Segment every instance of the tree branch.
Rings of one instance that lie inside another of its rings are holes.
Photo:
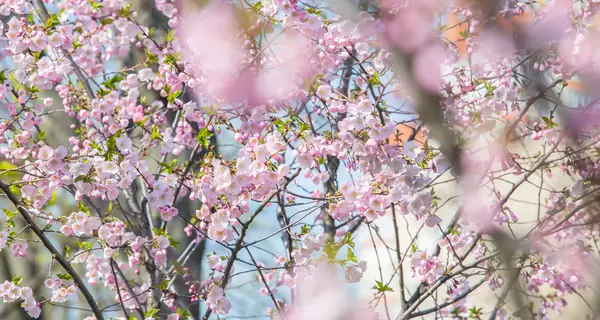
[[[92,295],[83,282],[79,275],[65,258],[54,246],[44,233],[35,223],[28,211],[23,206],[19,199],[14,194],[6,183],[0,181],[0,188],[21,214],[32,230],[41,241],[46,248],[51,252],[54,258],[66,270],[68,274],[72,276],[75,284],[83,295],[86,301],[92,310],[97,320],[104,320],[103,315],[97,303]]]

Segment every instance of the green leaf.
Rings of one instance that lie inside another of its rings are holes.
[[[375,86],[381,84],[381,81],[377,72],[376,72],[369,78],[368,82],[372,85]]]
[[[545,123],[548,128],[553,128],[557,126],[558,125],[554,122],[553,122],[552,118],[549,118],[544,116],[542,119]]]
[[[103,83],[104,86],[109,89],[116,89],[116,85],[123,80],[124,80],[124,77],[122,75],[118,74],[117,74],[111,78]]]
[[[168,236],[168,240],[170,241],[170,244],[173,248],[178,249],[179,242],[172,238],[173,237]]]
[[[45,24],[46,29],[47,28],[51,28],[56,26],[60,24],[58,17],[56,14],[53,14],[49,16]]]
[[[277,127],[279,133],[284,133],[286,129],[286,123],[280,118],[279,118],[272,123]]]
[[[93,245],[91,242],[82,242],[78,241],[76,242],[78,246],[81,250],[88,250],[92,249]]]
[[[310,231],[310,227],[307,225],[302,225],[301,228],[301,235],[304,235],[309,233]]]
[[[259,1],[255,3],[253,7],[256,11],[258,11],[264,7],[264,6],[261,1]]]
[[[46,204],[46,206],[51,206],[55,204],[57,200],[56,190],[52,192],[52,196],[51,198]]]
[[[496,86],[494,86],[489,82],[485,81],[487,82],[484,83],[486,91],[486,96],[489,97],[493,96],[494,94],[493,92],[496,88]]]
[[[103,6],[103,4],[98,2],[93,2],[95,1],[88,0],[88,2],[92,8],[94,10],[98,10],[102,8]]]
[[[173,30],[169,30],[171,31],[168,31],[165,37],[166,42],[172,42],[170,41],[174,40],[175,36],[175,31]]]
[[[191,313],[187,310],[186,309],[178,308],[177,310],[177,314],[180,315],[180,316],[182,320],[187,319],[190,317],[191,317]]]
[[[147,318],[153,317],[153,316],[159,312],[159,309],[150,309],[145,313],[144,317]]]
[[[173,172],[173,168],[177,162],[177,159],[174,159],[170,164],[165,162],[160,162],[160,165],[164,168],[160,171],[162,172],[166,171],[170,174],[174,173]]]
[[[338,250],[337,249],[333,244],[329,243],[323,248],[323,252],[327,257],[330,262],[336,261],[335,260],[335,258]]]
[[[107,89],[101,88],[100,87],[97,91],[97,95],[100,97],[103,97],[109,94],[111,91]]]
[[[292,114],[292,120],[297,123],[300,130],[300,134],[311,129],[310,125],[309,125],[302,120],[299,116],[294,114],[293,116]]]
[[[22,276],[13,276],[12,280],[10,281],[12,282],[16,285],[19,285],[23,278]]]
[[[97,181],[94,179],[88,174],[89,175],[81,175],[76,177],[74,181],[75,182],[84,181],[82,182],[88,183],[92,183]]]
[[[30,94],[34,94],[42,91],[40,90],[34,85],[35,86],[31,86],[29,89]],[[41,51],[37,52],[34,56],[36,56],[37,54],[36,60],[41,55]]]
[[[7,217],[7,219],[10,219],[18,214],[17,213],[16,211],[12,211],[8,209],[4,208],[2,209],[4,213]]]
[[[161,291],[165,291],[166,290],[169,283],[169,280],[167,279],[165,279],[161,281],[159,288]]]
[[[74,40],[72,44],[74,49],[75,50],[84,45],[82,44],[77,40]]]
[[[161,136],[160,131],[157,125],[153,125],[151,133],[151,140],[157,140],[162,141],[162,137]]]
[[[348,247],[347,250],[347,260],[357,263],[358,263],[358,259],[357,258],[350,247]]]
[[[303,133],[310,130],[311,128],[309,124],[308,126],[308,124],[304,122],[300,122],[300,133]]]
[[[21,174],[16,170],[17,166],[10,162],[5,160],[6,161],[0,161],[0,171],[5,171],[5,173],[0,177],[3,181],[7,182],[11,182],[16,180],[20,178]]]
[[[38,140],[40,141],[44,141],[45,137],[45,132],[41,130],[39,131],[38,132]]]
[[[330,263],[336,263],[345,264],[345,261],[341,261],[337,260],[336,259],[337,254],[341,248],[344,244],[344,242],[337,243],[329,242],[323,248],[323,252],[327,257],[328,258]],[[344,263],[339,263],[342,262]]]
[[[173,65],[171,66],[176,66],[179,58],[177,57],[179,56],[169,53],[165,58],[165,63],[168,64]]]
[[[182,265],[178,262],[175,260],[174,262],[173,260],[173,265],[174,269],[177,274],[184,274],[185,272]]]
[[[351,238],[352,234],[349,232],[346,233],[346,234],[343,242],[353,249],[354,249],[354,245],[355,245]]]
[[[105,160],[107,161],[112,160],[113,156],[117,153],[116,146],[116,138],[120,136],[122,131],[122,128],[108,138],[106,143],[107,149],[105,156]]]
[[[474,306],[468,311],[471,313],[471,317],[473,317],[477,318],[481,315],[483,308],[477,308]]]
[[[175,100],[176,99],[181,95],[182,91],[179,90],[169,94],[167,98],[168,101],[173,103]]]
[[[87,214],[89,216],[90,214],[90,210],[82,203],[84,202],[79,201],[78,204],[78,209],[83,212]]]
[[[377,290],[380,292],[384,292],[388,291],[390,292],[394,292],[394,290],[390,287],[386,285],[384,285],[381,281],[377,281],[376,279],[376,285],[371,288]]]
[[[146,58],[148,63],[158,63],[158,59],[157,55],[154,54],[147,50],[146,51]]]
[[[212,135],[214,134],[210,132],[207,127],[204,127],[204,128],[200,130],[196,137],[197,142],[202,145],[203,145],[207,150],[210,143],[210,137],[214,136]]]
[[[110,18],[102,18],[100,21],[101,25],[108,25],[114,22],[114,20]]]
[[[121,9],[118,10],[117,13],[120,17],[125,17],[123,18],[129,17],[132,13],[131,8],[131,4],[127,5]]]
[[[57,277],[64,280],[73,280],[73,278],[70,274],[66,273],[64,274],[57,274]]]
[[[413,243],[411,245],[411,250],[412,252],[416,252],[418,250],[417,246]]]
[[[305,9],[307,13],[316,15],[324,18],[325,16],[321,10],[311,7],[309,7]]]

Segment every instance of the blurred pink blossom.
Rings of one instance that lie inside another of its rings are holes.
[[[308,37],[300,32],[294,27],[287,28],[268,39],[270,51],[254,52],[247,46],[248,41],[244,42],[245,32],[238,23],[239,19],[233,6],[220,2],[214,2],[202,10],[191,13],[183,18],[179,30],[181,39],[185,39],[184,56],[191,64],[205,87],[197,87],[198,92],[205,90],[215,98],[231,101],[247,101],[257,104],[267,99],[282,99],[296,96],[302,84],[302,80],[313,75],[312,65],[314,56]]]
[[[258,80],[258,86],[259,94],[266,98],[288,98],[295,95],[301,84],[301,80],[308,78],[312,76],[311,60],[313,56],[313,52],[306,36],[293,29],[288,29],[272,41],[270,50],[272,63],[266,67],[264,71],[260,73]]]
[[[559,49],[560,57],[564,65],[565,71],[576,72],[583,81],[588,92],[594,92],[592,89],[600,86],[600,53],[597,49],[600,44],[600,32],[596,31],[582,33],[570,32],[565,35],[560,44]]]
[[[556,0],[553,5],[540,19],[535,21],[528,30],[530,44],[537,47],[549,42],[559,40],[561,39],[566,31],[572,28],[571,19],[572,1],[568,0]]]
[[[596,130],[600,122],[600,108],[595,104],[585,108],[580,108],[569,110],[567,121],[567,131],[572,137],[577,138],[578,135],[588,130]]]
[[[184,16],[179,30],[181,39],[185,39],[185,53],[188,58],[196,63],[202,75],[208,79],[211,93],[215,94],[224,93],[228,86],[236,85],[234,79],[237,75],[238,68],[244,53],[237,40],[238,31],[234,9],[230,6],[220,2],[214,2],[201,11],[196,11]]]
[[[441,67],[446,58],[446,52],[439,41],[435,41],[422,47],[414,58],[413,67],[414,76],[423,89],[432,92],[438,92],[440,89],[443,83],[441,75]]]
[[[351,320],[374,320],[378,318],[374,313],[367,309],[358,308],[355,302],[351,301],[341,282],[336,275],[333,266],[326,264],[322,264],[310,272],[308,278],[299,283],[297,290],[297,302],[287,315],[283,317],[286,320],[305,320],[309,319],[330,320],[336,320],[340,319]]]
[[[419,11],[401,10],[393,18],[387,26],[386,34],[389,42],[404,51],[410,53],[417,51],[426,41],[432,37],[432,34],[429,27],[429,22],[426,16]]]
[[[487,60],[493,60],[499,58],[508,58],[516,52],[516,49],[513,41],[506,34],[495,29],[490,29],[484,31],[481,35],[478,43],[476,53],[478,53]]]

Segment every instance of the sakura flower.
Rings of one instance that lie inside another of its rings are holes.
[[[583,195],[584,191],[583,184],[580,182],[576,182],[575,184],[571,185],[569,189],[573,197],[578,197],[582,195]]]
[[[28,244],[24,242],[13,242],[11,245],[11,251],[13,256],[18,257],[25,257],[27,256],[27,252]]]
[[[52,158],[54,153],[54,150],[50,147],[46,145],[45,145],[41,147],[38,152],[38,157],[43,160],[48,160]]]
[[[362,279],[363,273],[357,266],[351,265],[344,268],[345,272],[345,276],[346,282],[351,283],[356,283],[360,281]]]
[[[317,89],[317,97],[318,95],[321,99],[328,100],[332,92],[332,90],[331,86],[327,85],[320,85]]]
[[[228,314],[231,307],[230,303],[223,294],[223,290],[217,285],[213,284],[207,296],[206,305],[216,314],[223,315]]]
[[[438,216],[434,215],[432,215],[426,218],[425,224],[429,227],[434,227],[439,224],[442,220]]]
[[[145,82],[149,81],[150,80],[154,77],[154,73],[152,69],[150,68],[145,68],[138,71],[138,77],[140,81]]]
[[[153,250],[151,253],[153,256],[155,263],[160,266],[165,266],[167,262],[167,254],[165,250]]]
[[[158,247],[158,248],[163,249],[165,249],[169,247],[170,246],[170,242],[168,238],[162,235],[159,235],[155,240]]]
[[[117,138],[116,139],[116,146],[121,152],[126,153],[130,152],[132,147],[132,143],[130,138],[125,135]]]
[[[9,233],[5,231],[0,231],[0,249],[2,249],[6,247],[9,235]]]
[[[211,226],[208,231],[208,234],[210,238],[216,241],[225,242],[229,242],[233,240],[233,231],[229,229],[225,228],[221,229],[215,228]]]
[[[420,155],[422,151],[420,147],[417,142],[413,140],[414,141],[409,141],[404,144],[403,149],[403,153],[408,157],[411,159],[416,159],[418,155]]]

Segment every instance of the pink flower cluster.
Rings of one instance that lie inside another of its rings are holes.
[[[411,269],[414,273],[418,274],[422,282],[424,282],[430,285],[434,284],[437,279],[445,273],[445,269],[442,263],[437,256],[431,256],[425,251],[418,251],[413,253],[411,260]]]
[[[20,287],[14,283],[9,281],[5,281],[4,283],[0,284],[0,296],[2,299],[3,303],[7,303],[17,301],[22,301],[21,307],[28,313],[28,315],[34,318],[38,318],[40,316],[41,312],[40,304],[37,302],[33,296],[33,290],[29,287]]]

